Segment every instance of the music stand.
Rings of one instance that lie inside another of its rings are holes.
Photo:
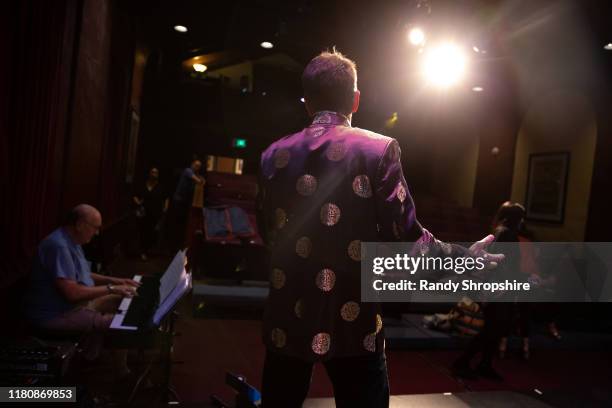
[[[192,287],[192,275],[183,269],[179,281],[166,298],[161,301],[152,318],[152,326],[157,327],[161,336],[161,344],[160,351],[163,370],[163,377],[162,383],[157,386],[161,388],[162,394],[162,402],[168,403],[170,395],[178,400],[178,396],[171,384],[170,379],[171,375],[173,340],[175,334],[174,328],[178,314],[175,310],[176,306],[185,294],[187,294]],[[139,377],[128,399],[128,403],[132,402],[138,391],[142,382],[150,373],[153,360],[151,360],[144,371]]]

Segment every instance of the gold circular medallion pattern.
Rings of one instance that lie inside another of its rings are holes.
[[[276,150],[274,157],[274,161],[275,167],[279,169],[282,168],[286,167],[289,162],[290,158],[290,154],[289,150],[285,149],[281,149],[277,151]]]
[[[310,196],[316,191],[318,183],[317,184],[317,179],[313,176],[309,174],[305,174],[298,178],[296,185],[296,189],[299,194],[303,196]]]
[[[270,337],[272,342],[277,348],[281,348],[285,346],[286,344],[286,335],[285,331],[279,328],[275,328],[271,330]]]
[[[356,195],[363,198],[370,198],[372,195],[372,190],[371,185],[369,179],[367,175],[359,175],[354,178],[352,185],[353,190]]]
[[[281,229],[286,225],[287,221],[287,217],[286,213],[283,209],[279,208],[278,207],[275,211],[275,225],[277,229]]]
[[[344,304],[341,308],[341,315],[343,319],[348,322],[351,322],[356,320],[360,312],[360,308],[359,304],[353,301],[349,301]]]
[[[286,275],[281,269],[275,268],[272,271],[270,280],[271,280],[272,287],[275,289],[280,289],[285,285],[286,279]]]
[[[330,292],[333,288],[335,284],[336,278],[336,274],[330,269],[327,268],[320,270],[316,277],[316,284],[318,288],[324,292]]]
[[[347,251],[350,258],[355,261],[361,261],[361,241],[359,240],[354,240],[349,243],[349,245]]]
[[[346,153],[346,148],[343,142],[333,142],[328,148],[326,152],[326,157],[331,161],[339,161],[343,159]]]
[[[312,344],[312,349],[315,354],[322,355],[326,354],[330,348],[331,339],[330,334],[326,333],[318,333],[313,337]]]
[[[407,195],[406,190],[402,183],[400,182],[397,187],[396,194],[396,195],[399,200],[399,201],[403,203],[406,198]]]
[[[296,251],[297,255],[303,258],[308,258],[311,252],[312,248],[312,244],[311,240],[307,237],[300,237],[296,242]]]
[[[339,207],[332,203],[326,203],[321,207],[320,214],[320,219],[323,224],[327,226],[332,226],[338,223],[340,219],[341,215],[341,211]]]
[[[363,341],[363,345],[365,349],[366,350],[370,352],[375,352],[376,350],[376,333],[371,333],[367,335],[366,335]]]

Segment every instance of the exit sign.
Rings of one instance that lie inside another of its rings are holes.
[[[247,141],[246,139],[238,138],[234,138],[232,141],[232,146],[235,148],[246,148],[247,146]]]

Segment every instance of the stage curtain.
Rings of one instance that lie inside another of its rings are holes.
[[[58,220],[60,185],[62,174],[61,153],[64,147],[70,99],[73,56],[77,42],[76,33],[80,4],[79,0],[58,0],[53,2],[41,0],[13,0],[8,4],[9,14],[3,18],[3,29],[9,37],[0,44],[2,54],[5,58],[0,79],[3,92],[1,105],[3,122],[0,128],[2,140],[2,206],[0,210],[2,255],[0,259],[0,288],[6,288],[29,270],[31,256],[38,241]]]

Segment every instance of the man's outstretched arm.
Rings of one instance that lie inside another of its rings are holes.
[[[378,166],[377,177],[375,184],[377,205],[377,216],[380,228],[380,237],[382,241],[414,242],[419,251],[433,257],[439,256],[450,257],[484,257],[488,263],[494,266],[503,259],[503,255],[497,254],[490,254],[485,250],[494,240],[493,235],[489,235],[467,248],[459,245],[446,243],[436,239],[434,235],[422,226],[417,219],[415,206],[402,171],[401,160],[401,150],[397,141],[393,139],[387,146]]]

